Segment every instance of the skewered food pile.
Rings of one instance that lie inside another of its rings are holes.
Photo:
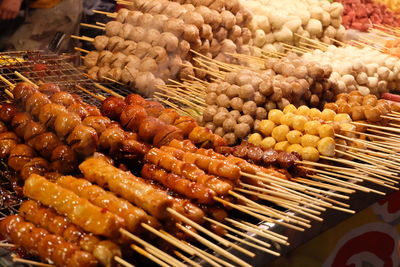
[[[305,62],[318,62],[321,64],[326,64],[331,66],[332,72],[329,79],[334,85],[334,91],[335,95],[342,93],[348,93],[357,90],[363,95],[372,94],[379,96],[386,92],[393,91],[399,86],[399,77],[400,63],[397,58],[368,47],[358,48],[353,46],[337,47],[331,45],[325,48],[324,51],[318,49],[305,53],[302,57]]]
[[[103,80],[107,78],[127,84],[144,95],[150,96],[170,79],[183,79],[192,76],[204,78],[207,73],[192,67],[200,65],[192,60],[193,54],[190,50],[227,63],[238,63],[237,59],[233,58],[232,53],[249,53],[247,45],[251,37],[251,33],[246,27],[251,19],[250,14],[243,9],[238,2],[233,2],[230,10],[223,8],[212,9],[202,5],[182,4],[165,0],[155,1],[135,1],[132,10],[122,9],[115,15],[116,21],[111,21],[105,25],[105,35],[98,36],[92,40],[96,50],[88,53],[83,60],[91,78],[97,80]]]
[[[285,45],[291,45],[298,46],[308,38],[315,40],[319,40],[327,44],[332,44],[335,39],[341,41],[345,38],[345,28],[341,25],[343,8],[342,4],[338,3],[331,3],[325,0],[324,1],[306,0],[296,1],[270,0],[266,1],[252,0],[241,0],[242,5],[250,10],[254,16],[250,26],[253,36],[252,44],[267,51],[274,52],[284,52]]]
[[[396,27],[400,26],[400,19],[397,13],[391,11],[385,4],[370,0],[340,0],[336,2],[342,3],[344,7],[343,18],[343,25],[347,28],[352,28],[361,31],[367,31],[375,24],[389,25],[390,26]]]

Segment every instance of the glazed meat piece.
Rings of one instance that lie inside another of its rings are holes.
[[[111,148],[110,154],[114,155],[122,160],[128,160],[128,161],[133,163],[133,164],[137,163],[138,160],[142,160],[144,156],[150,149],[149,145],[146,145],[135,140],[131,139],[126,139],[121,142],[121,144],[118,148],[114,146],[112,150]]]
[[[280,152],[282,153],[279,153],[277,161],[280,167],[284,169],[287,169],[293,166],[294,166],[295,162],[297,161],[301,161],[301,160],[300,156],[296,153],[294,152],[290,153],[284,152]]]
[[[72,133],[68,136],[67,141],[68,145],[70,145],[73,150],[79,155],[86,157],[92,155],[97,149],[99,143],[98,136],[95,129],[91,127],[86,126],[82,125],[78,125],[73,129]]]
[[[164,107],[159,102],[151,101],[146,101],[146,103],[144,106],[145,109],[149,117],[150,116],[158,118],[163,110],[164,110]]]
[[[146,104],[146,100],[142,97],[140,95],[134,94],[130,94],[124,98],[125,102],[128,105],[139,105],[144,106]]]
[[[188,116],[179,116],[174,122],[174,126],[175,126],[181,130],[185,138],[187,138],[192,130],[196,127],[198,126],[197,122],[192,118]]]
[[[134,204],[143,209],[158,219],[168,218],[169,214],[166,209],[172,205],[172,199],[167,193],[157,188],[150,184],[146,183],[143,179],[139,178],[128,172],[125,172],[111,165],[103,159],[99,158],[91,158],[81,163],[79,168],[87,180],[94,182],[103,187],[107,187],[112,192],[119,195]]]
[[[50,103],[43,106],[39,114],[39,122],[49,128],[53,128],[56,118],[62,113],[66,113],[67,111],[65,107],[59,104]]]
[[[26,143],[30,146],[35,149],[38,153],[44,157],[44,158],[49,159],[52,152],[57,146],[61,145],[61,141],[60,140],[54,133],[50,132],[45,132],[31,139]]]
[[[126,104],[123,99],[118,97],[112,96],[110,96],[105,99],[102,103],[101,109],[101,113],[105,116],[106,116],[113,120],[119,120],[121,114],[125,108]]]
[[[140,125],[138,133],[141,139],[146,142],[151,143],[158,132],[161,128],[165,126],[163,122],[156,118],[152,117],[148,117],[142,121]]]
[[[63,188],[54,183],[50,182],[43,177],[35,174],[33,174],[25,181],[24,190],[24,195],[40,202],[44,205],[51,206],[57,211],[57,213],[65,215],[71,222],[76,224],[85,230],[92,233],[109,237],[118,237],[119,229],[124,226],[121,218],[90,203],[88,200],[81,198],[71,191]]]
[[[111,124],[105,131],[101,133],[99,140],[99,144],[101,149],[107,150],[115,146],[115,147],[119,147],[122,142],[124,141],[125,137],[124,131],[122,130],[120,126],[116,124]]]
[[[125,108],[121,114],[120,119],[121,125],[128,130],[132,131],[136,131],[138,130],[140,125],[144,119],[148,117],[148,115],[146,111],[142,106],[136,105],[130,105]]]
[[[160,226],[156,219],[147,215],[143,210],[134,206],[125,200],[117,197],[112,193],[106,191],[100,187],[92,184],[84,179],[77,179],[71,176],[64,176],[58,179],[56,183],[64,188],[72,191],[79,196],[89,200],[90,202],[119,216],[125,221],[126,229],[130,232],[136,234],[140,233],[142,230],[140,223],[149,223],[153,227],[158,227]]]
[[[20,171],[26,163],[28,163],[30,160],[36,156],[36,154],[32,148],[24,144],[18,144],[10,151],[10,155],[8,161],[8,165],[13,169],[17,171]]]
[[[13,132],[3,132],[5,133],[0,133],[0,158],[6,158],[17,144],[19,143],[19,139],[15,133]]]
[[[34,157],[36,158],[33,158],[27,163],[23,166],[20,172],[20,175],[24,181],[25,180],[32,174],[44,175],[45,173],[49,171],[49,164],[45,159],[38,157]]]
[[[51,83],[44,83],[46,84],[42,84],[38,87],[38,91],[49,96],[50,96],[61,91],[60,87],[58,85]]]
[[[8,128],[7,127],[4,123],[0,121],[0,133],[2,133],[7,132]]]
[[[30,122],[32,119],[32,118],[28,113],[24,112],[20,112],[16,113],[11,122],[11,126],[14,130],[14,131],[19,137],[23,137],[25,133],[26,129],[26,127]]]
[[[50,162],[51,160],[50,169],[53,171],[55,171],[62,174],[69,174],[73,172],[77,169],[78,161],[76,153],[68,146],[64,145],[60,145],[55,148],[55,149],[51,151]]]
[[[69,112],[65,112],[63,113],[59,113],[55,120],[54,125],[54,129],[56,133],[59,138],[65,138],[70,135],[70,134],[74,129],[76,126],[80,125],[81,121],[81,118],[76,114]]]
[[[86,126],[88,126],[94,128],[99,136],[106,130],[111,123],[111,121],[109,118],[102,116],[89,116],[85,118],[82,123]]]
[[[264,163],[268,165],[271,165],[276,163],[278,159],[279,154],[278,151],[272,149],[268,149],[264,151],[263,160]]]
[[[169,124],[174,125],[175,120],[179,118],[181,116],[173,109],[168,108],[163,110],[158,118],[166,124]]]
[[[214,198],[216,195],[215,191],[201,184],[196,183],[175,174],[169,173],[164,170],[163,169],[151,164],[145,164],[142,169],[141,174],[143,178],[157,181],[161,183],[165,186],[174,191],[189,198],[197,201],[203,204],[210,204],[214,202]]]
[[[68,112],[70,112],[74,113],[79,116],[82,120],[89,116],[89,112],[88,112],[83,104],[79,103],[74,103],[67,108]]]
[[[25,108],[26,112],[27,112],[36,117],[38,116],[41,108],[46,104],[52,103],[51,102],[45,94],[38,92],[36,92],[30,96],[26,101]]]
[[[28,122],[26,127],[24,128],[26,129],[23,137],[25,141],[26,142],[27,142],[31,139],[45,132],[46,130],[44,126],[43,125],[32,120],[29,122]]]
[[[161,146],[169,144],[172,140],[176,139],[177,140],[183,140],[183,135],[181,130],[174,126],[170,125],[165,125],[158,131],[153,140],[153,145],[157,147],[161,147]]]
[[[21,107],[25,107],[25,103],[28,98],[36,92],[37,92],[36,86],[32,84],[27,82],[20,82],[22,83],[18,83],[13,90],[14,100],[17,105]]]
[[[64,91],[62,91],[52,95],[50,99],[52,103],[58,104],[63,106],[68,107],[76,102],[75,98],[69,93]]]
[[[18,111],[15,105],[9,104],[5,103],[7,104],[3,104],[0,109],[0,121],[7,123],[11,122],[11,121],[15,115]]]

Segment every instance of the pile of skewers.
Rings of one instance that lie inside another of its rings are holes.
[[[250,257],[255,254],[232,242],[241,241],[236,235],[248,238],[242,242],[263,252],[279,255],[268,243],[246,235],[243,230],[251,232],[282,245],[288,245],[287,238],[243,220],[228,218],[231,208],[252,217],[300,231],[310,227],[311,220],[322,220],[319,216],[327,207],[351,213],[348,205],[332,198],[348,199],[348,195],[358,190],[382,194],[381,192],[349,181],[369,181],[392,189],[396,181],[381,175],[395,175],[386,169],[374,170],[375,165],[366,163],[355,170],[353,162],[342,158],[341,162],[348,167],[340,167],[341,174],[336,173],[335,166],[328,164],[317,165],[303,160],[296,153],[278,152],[244,144],[230,148],[223,139],[206,128],[199,126],[193,118],[179,115],[175,110],[165,108],[157,102],[145,100],[138,95],[102,97],[101,110],[85,103],[79,96],[69,94],[53,84],[36,85],[28,81],[15,85],[10,83],[9,95],[13,97],[13,104],[4,104],[0,110],[2,151],[1,156],[25,183],[23,187],[24,195],[32,199],[22,204],[19,215],[7,217],[0,224],[6,238],[13,242],[8,246],[19,246],[45,261],[63,266],[92,266],[99,263],[109,267],[117,262],[129,266],[123,258],[128,257],[123,247],[134,240],[133,250],[162,265],[183,266],[177,259],[151,245],[166,242],[173,245],[165,249],[188,263],[196,265],[188,256],[196,256],[212,264],[230,264],[225,261],[199,249],[192,240],[202,243],[230,261],[243,266],[249,266],[246,262],[222,248],[230,247]],[[268,201],[299,214],[293,215],[267,205]],[[220,243],[216,245],[209,241],[205,236]],[[56,228],[52,221],[59,222]]]

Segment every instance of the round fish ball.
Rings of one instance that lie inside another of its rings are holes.
[[[262,136],[258,133],[254,133],[250,135],[248,139],[248,142],[257,146],[259,146],[263,140]]]
[[[273,138],[279,142],[281,141],[285,141],[286,139],[286,135],[289,133],[290,129],[287,125],[279,125],[273,129],[271,134]]]
[[[256,93],[255,91],[254,97],[254,101],[258,106],[262,106],[264,105],[266,101],[266,97],[264,95],[257,91]]]
[[[226,95],[230,98],[233,98],[239,96],[240,87],[234,84],[233,84],[229,86],[226,91]]]
[[[204,122],[208,122],[212,121],[214,116],[217,114],[217,110],[216,106],[208,106],[203,112],[203,120]]]
[[[341,134],[350,138],[356,138],[356,134],[354,133],[356,130],[356,126],[350,123],[341,123],[339,127],[340,127]]]
[[[265,80],[259,84],[259,92],[265,96],[269,96],[274,92],[272,84],[270,80]]]
[[[271,111],[272,109],[276,109],[277,106],[276,103],[271,100],[267,102],[264,106],[264,107],[267,111]]]
[[[282,111],[277,109],[273,109],[269,111],[268,115],[268,119],[272,121],[276,124],[279,125],[280,123],[280,118],[284,115]]]
[[[280,151],[287,151],[287,150],[290,145],[288,141],[282,141],[277,143],[276,143],[274,147],[275,150]]]
[[[254,123],[254,120],[252,116],[248,115],[242,115],[244,116],[240,116],[238,119],[238,123],[245,123],[249,125],[251,127],[253,127]]]
[[[311,121],[309,121],[304,124],[304,130],[306,134],[315,135],[319,135],[318,130],[321,125],[321,123],[319,121],[315,120]]]
[[[306,117],[302,115],[297,115],[293,117],[292,124],[292,128],[295,130],[299,130],[297,131],[303,132],[304,130],[305,125],[308,121],[307,117]]]
[[[318,141],[321,139],[317,136],[309,134],[306,134],[301,137],[301,145],[304,147],[310,146],[313,147],[317,147],[318,143]]]
[[[237,110],[233,110],[229,112],[229,115],[237,121],[241,115],[240,111]]]
[[[364,113],[367,120],[367,121],[374,122],[378,122],[382,120],[381,116],[382,114],[378,107],[374,107],[370,105],[365,105],[364,108]]]
[[[292,113],[287,113],[282,116],[281,116],[280,120],[280,124],[282,125],[286,125],[290,128],[292,128],[293,120],[293,119],[295,115]]]
[[[229,97],[225,94],[222,94],[218,95],[218,96],[216,100],[216,104],[221,107],[229,108],[230,106],[230,101]]]
[[[292,104],[287,105],[283,110],[283,113],[286,114],[288,113],[297,114],[297,108]]]
[[[266,119],[268,114],[268,113],[264,108],[260,107],[259,106],[256,110],[256,119],[261,120]]]
[[[306,116],[310,115],[309,114],[310,108],[307,106],[303,105],[301,106],[297,109],[297,113],[295,114]]]
[[[345,122],[350,123],[352,120],[349,114],[341,113],[340,114],[336,114],[334,118],[334,122],[340,122],[344,123]]]
[[[218,107],[217,109],[217,113],[220,112],[225,113],[229,113],[228,109],[224,107]]]
[[[244,84],[246,85],[242,85],[239,90],[239,97],[245,100],[253,99],[255,92],[255,91],[252,85],[250,84]]]
[[[253,101],[248,101],[243,104],[243,108],[242,109],[244,114],[247,115],[255,116],[257,108],[257,106],[255,102]]]
[[[243,107],[243,101],[242,99],[238,97],[235,97],[230,100],[230,106],[235,110],[242,111]]]
[[[294,130],[290,131],[286,136],[287,141],[288,140],[290,144],[297,144],[301,143],[301,139],[303,135],[300,131],[296,130]]]
[[[324,124],[320,126],[318,130],[318,135],[319,133],[320,138],[331,137],[333,138],[335,133],[334,131],[334,127],[332,125],[328,124]]]
[[[205,100],[206,104],[210,105],[214,105],[218,102],[216,101],[217,99],[217,94],[215,92],[211,92],[207,94],[205,98]]]
[[[302,151],[301,152],[302,159],[305,160],[309,161],[316,162],[319,160],[319,155],[320,155],[318,150],[314,147],[303,147]]]
[[[209,122],[204,125],[205,127],[213,132],[214,132],[216,128],[214,124],[211,122]]]
[[[336,112],[330,109],[325,108],[321,113],[321,119],[325,121],[333,121],[336,114]]]
[[[236,124],[234,128],[234,132],[237,138],[242,139],[247,136],[250,132],[250,126],[248,124],[244,123],[238,123],[240,124]]]
[[[288,145],[286,152],[291,153],[295,152],[296,153],[300,155],[301,155],[301,154],[303,147],[299,144],[293,144],[289,146]]]
[[[228,133],[223,136],[224,140],[229,144],[227,145],[234,145],[236,143],[237,139],[236,135],[232,132],[233,133]]]
[[[218,127],[223,125],[223,123],[226,119],[228,115],[226,115],[228,114],[223,112],[219,112],[214,116],[213,121],[213,123]]]
[[[364,106],[353,106],[351,109],[351,116],[352,120],[357,121],[361,120],[365,120]]]
[[[221,136],[222,138],[225,134],[225,132],[223,128],[221,127],[217,127],[214,132],[215,134]]]
[[[338,105],[338,113],[345,113],[350,114],[351,112],[351,105],[347,103],[340,103],[342,104]]]
[[[326,156],[330,156],[330,157],[335,155],[335,142],[333,138],[331,137],[325,137],[321,139],[320,139],[318,143],[317,148],[320,154]]]
[[[236,119],[232,117],[227,118],[223,123],[222,126],[225,132],[233,132],[234,130],[234,128],[237,123],[236,124]]]
[[[260,144],[261,147],[265,149],[272,148],[275,146],[276,142],[276,140],[272,137],[268,137],[264,138]]]
[[[276,125],[273,121],[269,120],[262,120],[259,124],[258,126],[258,130],[265,136],[270,136],[273,130],[276,126]]]
[[[321,111],[316,108],[312,108],[309,110],[309,114],[308,115],[312,118],[321,118]]]

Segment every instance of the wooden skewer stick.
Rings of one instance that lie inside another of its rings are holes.
[[[92,28],[103,30],[105,30],[105,27],[101,26],[95,25],[84,23],[80,23],[81,26]]]
[[[180,240],[168,233],[163,230],[160,230],[159,233],[163,234],[164,241],[165,240],[170,240],[167,242],[173,242],[173,244],[179,244],[181,250],[191,255],[196,256],[202,259],[207,262],[212,266],[217,267],[223,267],[218,263],[222,263],[217,261],[205,254],[198,251],[196,247],[182,240]],[[225,264],[224,260],[223,262],[222,260],[223,264]]]
[[[218,246],[203,237],[198,234],[191,231],[185,227],[178,223],[176,224],[179,229],[192,236],[198,241],[204,245],[211,248],[212,249],[216,252],[230,260],[242,266],[251,267],[251,265],[247,263]]]
[[[308,175],[308,177],[319,180],[335,184],[347,187],[347,188],[351,188],[365,192],[371,192],[369,188],[358,185],[355,184],[350,182],[344,181],[331,177],[320,174],[318,175]]]
[[[273,255],[279,257],[280,255],[281,254],[277,252],[272,250],[261,247],[253,243],[247,241],[243,239],[237,238],[239,237],[234,236],[231,234],[227,234],[226,236],[238,242],[240,242],[249,246],[265,252]]]
[[[12,254],[11,257],[13,262],[18,262],[28,264],[35,266],[46,267],[55,267],[55,265],[48,264],[35,261],[31,260],[29,260],[21,258],[14,254]]]
[[[152,261],[163,267],[168,267],[172,266],[168,264],[163,261],[157,257],[144,250],[136,245],[132,244],[131,247],[133,249],[139,253],[140,254],[146,257]]]
[[[185,256],[181,253],[175,250],[173,251],[175,255],[188,263],[192,266],[197,267],[202,267],[201,265],[195,262],[189,258]]]
[[[242,220],[241,222],[238,222],[238,224],[243,224],[247,225],[247,226],[258,230],[264,233],[269,234],[287,241],[288,239],[288,237],[281,235],[270,230],[265,228],[261,223],[261,225],[257,225],[246,222]]]
[[[285,226],[294,230],[300,231],[304,231],[304,229],[287,223],[275,220],[260,214],[255,213],[245,208],[241,207],[240,206],[229,202],[222,199],[218,197],[215,197],[214,199],[219,202],[225,205],[229,206],[242,212],[250,215],[258,219],[266,221],[272,223],[279,224]]]
[[[254,242],[259,244],[266,248],[270,248],[271,246],[270,244],[255,238],[253,236],[247,235],[247,234],[224,224],[215,220],[205,217],[204,219],[221,227],[236,234],[253,241]],[[270,239],[272,240],[282,244],[286,244],[287,243],[286,241],[275,237],[276,236],[270,236],[275,239]]]
[[[94,14],[95,13],[105,15],[109,17],[115,18],[116,17],[116,13],[112,13],[98,10],[93,10],[95,9],[91,10]]]
[[[86,36],[82,36],[70,35],[71,38],[80,40],[84,41],[93,42],[94,40],[94,38],[91,38]]]
[[[351,206],[347,204],[333,199],[329,197],[321,196],[318,195],[319,198],[323,199],[334,204],[336,204],[342,206],[346,208],[348,208]],[[317,196],[317,194],[316,194],[312,192],[308,192],[308,194]]]
[[[306,184],[310,185],[324,188],[332,190],[350,194],[355,192],[354,190],[350,190],[339,186],[332,185],[310,180],[297,177],[293,178],[292,179],[292,180],[297,182]]]
[[[123,96],[106,87],[100,84],[96,83],[94,85],[98,88],[116,97],[123,98],[124,98]]]
[[[227,247],[231,247],[251,257],[255,257],[255,254],[251,252],[246,250],[239,246],[215,234],[202,226],[194,222],[171,208],[167,208],[168,213],[169,212],[176,217],[181,221],[193,227],[197,230],[200,231],[214,239],[222,244]]]
[[[83,49],[78,47],[74,47],[75,50],[82,52],[87,54],[91,52],[88,50]]]
[[[75,87],[86,93],[95,98],[101,101],[103,101],[107,98],[103,97],[105,96],[97,95],[84,88],[79,85],[75,85]]]
[[[38,88],[38,86],[30,80],[23,75],[17,71],[16,71],[13,73],[24,81],[29,83],[31,84],[36,88]]]
[[[380,151],[392,154],[396,153],[396,152],[390,149],[387,149],[381,146],[376,145],[372,142],[370,142],[363,140],[355,138],[351,138],[343,135],[337,134],[335,134],[336,137],[341,138],[346,140],[351,141],[358,143],[364,144],[366,146],[377,150]],[[340,151],[338,152],[342,153],[344,152]]]
[[[0,243],[0,247],[13,248],[19,247],[18,246],[14,244],[4,243]]]
[[[235,266],[220,258],[213,255],[214,254],[209,253],[204,250],[202,250],[196,247],[191,244],[184,241],[181,241],[184,243],[195,250],[197,252],[213,260],[218,263],[223,265],[227,267],[235,267]],[[221,266],[220,264],[219,266]]]
[[[135,265],[133,265],[121,258],[117,256],[114,256],[114,260],[123,266],[128,267],[135,267]]]
[[[180,262],[175,259],[168,254],[152,245],[149,243],[134,235],[128,231],[124,229],[120,228],[119,231],[121,234],[126,236],[143,246],[145,247],[149,247],[156,251],[158,254],[165,258],[170,260],[171,262],[175,262],[176,265],[179,266]]]
[[[15,86],[15,85],[5,78],[4,76],[0,75],[0,79],[9,86],[11,90],[13,90]]]

